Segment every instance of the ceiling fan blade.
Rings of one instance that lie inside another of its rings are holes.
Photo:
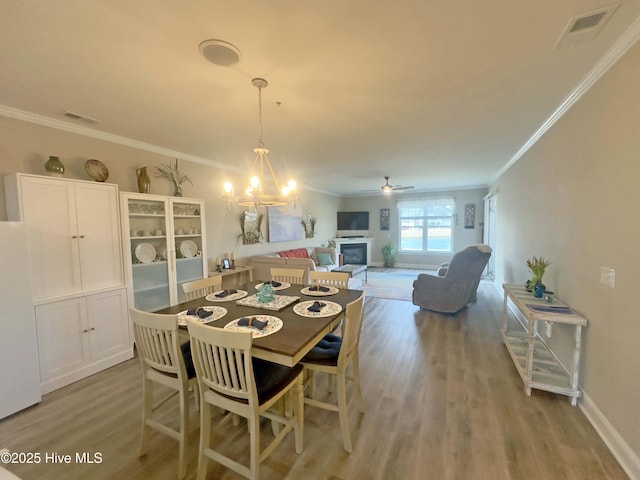
[[[413,186],[397,186],[392,188],[394,189],[392,190],[399,190],[397,191],[413,189],[415,187]]]

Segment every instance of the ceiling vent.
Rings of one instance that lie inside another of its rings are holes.
[[[562,48],[571,45],[573,45],[594,39],[600,32],[620,5],[616,4],[589,13],[572,18],[569,22],[558,42],[555,48]]]
[[[100,122],[96,119],[73,112],[67,110],[64,114],[66,117],[76,121],[80,121],[91,124],[99,123]]]

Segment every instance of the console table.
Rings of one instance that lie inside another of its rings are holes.
[[[502,335],[503,341],[524,383],[526,393],[530,396],[532,388],[548,391],[569,396],[574,407],[577,403],[577,399],[582,395],[579,389],[579,377],[582,328],[587,326],[587,320],[554,298],[550,304],[543,298],[537,298],[522,286],[503,284],[504,294]],[[562,324],[574,327],[574,342],[570,368],[565,367],[547,343],[554,324]],[[508,317],[509,299],[515,308],[524,317],[524,321],[515,315],[523,330],[509,330]],[[539,329],[541,325],[543,321],[546,332],[544,336]]]
[[[238,266],[232,269],[223,269],[220,271],[209,271],[209,277],[217,275],[222,276],[223,286],[226,288],[233,287],[247,283],[253,282],[253,273],[254,267],[245,265],[243,266]]]

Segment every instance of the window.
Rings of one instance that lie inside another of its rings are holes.
[[[399,244],[399,250],[404,252],[427,253],[452,253],[452,230],[455,211],[455,199],[451,198],[428,198],[398,201],[398,211],[400,239]]]

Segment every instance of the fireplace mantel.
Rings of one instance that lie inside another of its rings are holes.
[[[339,254],[341,251],[340,246],[343,244],[352,244],[367,243],[367,265],[372,265],[372,249],[374,238],[370,237],[363,237],[347,238],[341,237],[343,238],[333,238],[332,241],[335,242],[337,251]]]

